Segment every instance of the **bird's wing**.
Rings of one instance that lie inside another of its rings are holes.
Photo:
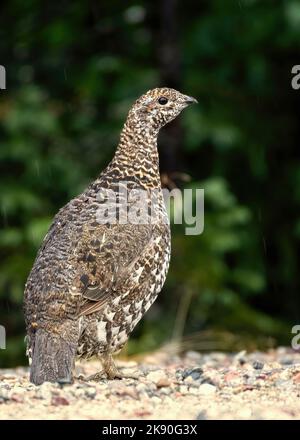
[[[134,270],[134,267],[136,263],[150,247],[153,239],[153,229],[147,225],[120,224],[107,227],[104,226],[85,235],[79,255],[80,273],[80,285],[82,296],[82,303],[79,314],[86,315],[101,310],[112,297],[116,297]]]

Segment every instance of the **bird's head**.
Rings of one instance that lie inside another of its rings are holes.
[[[183,94],[174,89],[168,88],[156,88],[151,90],[150,90],[139,98],[134,104],[130,112],[131,116],[138,118],[139,121],[142,121],[146,124],[150,124],[155,128],[159,129],[179,115],[184,108],[193,103],[199,102],[194,98]]]

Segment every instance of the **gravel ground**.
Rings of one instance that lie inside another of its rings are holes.
[[[139,380],[125,379],[112,381],[88,382],[77,378],[73,385],[65,385],[45,383],[39,387],[28,383],[28,371],[25,367],[0,371],[0,419],[202,419],[300,419],[300,353],[296,353],[287,348],[279,348],[265,352],[227,354],[216,351],[205,355],[190,351],[182,357],[176,357],[160,352],[145,357],[141,363],[133,361],[118,361],[119,367],[127,372],[139,373]],[[95,373],[100,366],[96,361],[78,364],[76,374],[85,376]]]

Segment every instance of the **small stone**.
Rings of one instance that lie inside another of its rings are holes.
[[[160,393],[160,394],[167,395],[171,394],[172,390],[171,391],[170,387],[163,387],[165,388],[161,388]]]
[[[196,420],[207,420],[207,416],[205,411],[203,410],[204,411],[200,411],[196,418]]]
[[[263,369],[264,365],[264,363],[260,361],[254,361],[252,364],[253,368],[257,370],[259,370]]]
[[[192,384],[191,385],[195,383],[195,381],[192,376],[188,376],[184,379],[184,383],[188,384]]]
[[[97,393],[96,390],[96,388],[92,387],[88,387],[85,391],[85,396],[90,399],[94,399]]]
[[[115,390],[115,394],[122,397],[125,396],[131,397],[133,399],[138,399],[138,394],[135,388],[130,386],[120,386]]]
[[[300,372],[296,373],[293,377],[293,381],[297,384],[299,384],[300,382]]]
[[[147,377],[147,381],[148,380],[155,383],[158,387],[158,384],[162,382],[162,383],[168,381],[168,378],[164,372],[165,371],[158,370],[156,371],[155,371],[148,373]]]
[[[171,384],[171,383],[167,377],[163,378],[161,378],[156,384],[157,388],[169,387]]]
[[[195,351],[188,351],[185,355],[186,359],[187,359],[191,361],[196,361],[196,362],[200,360],[202,356],[201,354]]]
[[[155,404],[157,404],[161,403],[161,399],[159,397],[155,396],[154,395],[151,399],[151,402]]]
[[[188,387],[186,386],[180,386],[179,391],[182,395],[184,395],[188,394]]]
[[[205,395],[209,395],[214,394],[217,390],[217,388],[213,385],[206,383],[205,384],[201,384],[198,389],[198,394]]]
[[[78,388],[75,390],[73,390],[72,394],[77,398],[83,398],[86,394],[84,389],[82,388]]]
[[[292,384],[290,380],[288,380],[280,378],[275,381],[275,383],[276,387],[288,389],[290,389],[292,388]]]
[[[45,382],[41,385],[40,385],[36,392],[36,398],[40,399],[45,400],[51,399],[52,395],[51,389],[51,385],[49,382]]]
[[[224,381],[231,385],[235,385],[240,383],[241,381],[241,379],[238,373],[234,371],[229,371],[224,377]]]
[[[11,400],[17,403],[23,403],[24,401],[24,397],[22,396],[18,393],[13,393],[11,396]]]
[[[24,394],[24,388],[20,386],[14,386],[13,388],[13,392],[16,393],[20,394]]]
[[[284,357],[279,359],[280,364],[285,365],[292,365],[293,363],[293,359],[290,357]]]
[[[185,370],[182,375],[183,379],[184,380],[185,380],[189,377],[190,377],[194,380],[199,380],[203,373],[203,369],[199,367],[195,367],[197,368],[189,369]]]
[[[56,406],[61,406],[61,405],[65,406],[69,405],[69,401],[65,398],[61,396],[53,396],[51,401],[51,405]]]
[[[16,377],[12,375],[8,374],[4,374],[0,376],[0,380],[3,380],[16,381]]]
[[[198,387],[192,386],[189,388],[189,395],[197,395],[199,394]]]
[[[136,390],[139,392],[143,392],[147,390],[147,388],[146,384],[141,382],[142,383],[140,383],[136,386]]]
[[[265,365],[267,366],[269,370],[277,371],[281,371],[282,367],[282,365],[275,361],[276,362],[272,362]]]
[[[185,370],[180,369],[176,370],[175,375],[175,376],[177,380],[177,381],[181,381],[183,379],[183,375],[184,371]]]
[[[0,403],[2,400],[2,402],[10,400],[10,394],[9,390],[3,388],[1,389],[0,390]]]

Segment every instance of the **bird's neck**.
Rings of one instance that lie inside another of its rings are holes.
[[[151,124],[137,118],[135,114],[129,114],[120,136],[120,141],[113,159],[110,164],[109,169],[114,172],[115,176],[120,179],[128,179],[137,183],[137,185],[146,188],[161,188],[159,168],[159,160],[157,146],[157,140],[159,129],[155,127]]]

